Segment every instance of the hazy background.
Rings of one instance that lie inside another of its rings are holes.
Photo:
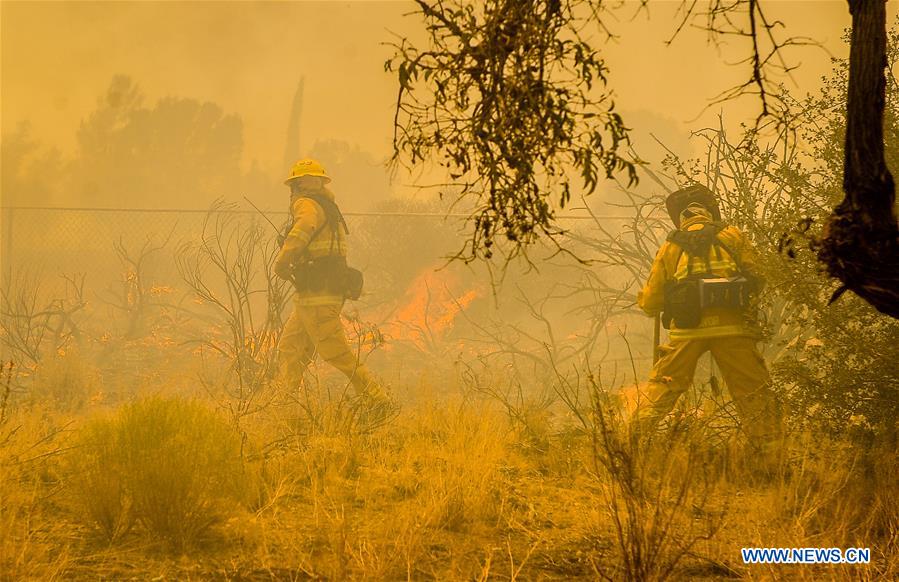
[[[402,34],[420,42],[420,23],[410,2],[1,2],[2,24],[2,132],[6,137],[28,124],[32,158],[56,149],[60,165],[84,152],[88,138],[80,134],[117,74],[129,77],[146,110],[171,97],[219,107],[208,115],[231,151],[215,157],[208,168],[194,162],[183,168],[147,168],[147,172],[122,176],[109,190],[124,190],[122,183],[153,180],[153,172],[220,173],[220,182],[212,178],[192,196],[135,196],[127,205],[146,207],[206,207],[217,189],[228,198],[248,188],[269,205],[280,201],[288,120],[299,80],[305,78],[298,154],[322,156],[339,179],[333,186],[350,210],[362,210],[391,191],[402,191],[413,179],[400,173],[391,185],[377,165],[390,156],[396,85],[383,63],[393,51],[387,44]],[[607,19],[616,37],[601,48],[611,69],[610,82],[638,149],[645,158],[657,159],[659,149],[648,136],[651,131],[679,153],[689,153],[688,132],[714,123],[722,110],[729,125],[752,121],[760,108],[753,98],[709,106],[718,94],[747,78],[747,67],[733,64],[746,54],[747,45],[732,38],[720,46],[709,45],[706,33],[687,27],[670,47],[664,43],[674,31],[679,1],[651,1],[647,11],[630,1]],[[782,20],[791,34],[820,41],[821,47],[794,48],[786,55],[791,64],[802,64],[785,83],[811,93],[830,66],[830,56],[844,56],[848,51],[840,36],[851,21],[845,0],[767,2],[770,17]],[[116,204],[113,195],[94,195],[83,185],[61,191],[48,183],[47,204]],[[10,205],[11,179],[4,175],[3,205]],[[230,187],[241,174],[240,188]],[[146,162],[165,163],[149,155]]]

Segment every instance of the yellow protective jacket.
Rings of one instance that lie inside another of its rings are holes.
[[[293,225],[286,237],[275,262],[275,272],[289,269],[300,262],[335,255],[346,257],[347,253],[346,233],[340,224],[328,224],[327,214],[320,204],[311,198],[306,196],[307,192],[301,192],[291,199],[291,211],[293,219]],[[314,306],[343,304],[344,296],[335,294],[331,291],[306,291],[297,291],[294,301],[297,306]],[[309,191],[308,194],[321,196],[333,201],[335,196],[330,190],[324,189]]]
[[[751,243],[740,230],[732,226],[727,226],[717,234],[717,239],[725,248],[713,246],[704,261],[700,256],[693,259],[693,273],[709,273],[721,277],[731,277],[741,273],[754,278],[761,288],[762,279],[757,270],[757,255]],[[660,314],[664,307],[666,285],[687,276],[689,256],[680,246],[667,240],[658,251],[646,284],[638,294],[638,305],[649,315]],[[702,311],[700,323],[696,328],[678,328],[672,323],[668,333],[671,341],[714,337],[758,335],[758,327],[753,314],[754,308],[744,312],[723,308],[707,308]],[[681,229],[689,231],[701,229],[709,219],[700,215],[682,222]],[[731,250],[736,257],[730,256],[726,249]]]

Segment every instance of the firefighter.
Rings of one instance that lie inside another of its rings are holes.
[[[638,304],[649,316],[661,314],[662,324],[669,332],[669,344],[659,346],[658,358],[650,374],[648,385],[634,414],[643,434],[651,433],[691,384],[698,360],[705,352],[710,351],[723,376],[741,419],[741,424],[751,443],[762,451],[765,465],[774,461],[782,437],[781,414],[769,385],[769,375],[763,358],[756,346],[760,329],[755,319],[757,294],[764,282],[757,269],[756,254],[749,240],[737,228],[722,223],[716,198],[709,189],[693,184],[670,195],[666,201],[667,210],[676,228],[659,249],[646,284],[638,295]]]
[[[340,317],[344,301],[361,291],[361,273],[355,290],[351,275],[353,271],[346,264],[348,230],[332,193],[326,186],[331,180],[320,163],[310,159],[302,159],[293,166],[285,183],[290,189],[290,203],[292,220],[274,264],[274,272],[278,277],[293,282],[295,288],[294,309],[283,330],[279,345],[279,378],[284,385],[292,388],[299,386],[308,365],[316,354],[342,372],[350,381],[358,397],[374,408],[391,408],[392,404],[366,367],[359,361],[348,343]]]

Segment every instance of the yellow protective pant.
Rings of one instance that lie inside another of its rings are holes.
[[[359,395],[377,392],[377,386],[367,368],[360,363],[348,343],[340,317],[342,305],[338,304],[311,306],[295,305],[293,312],[286,323],[279,344],[279,379],[286,388],[295,389],[300,385],[307,368],[316,354],[346,375]]]
[[[737,409],[744,430],[752,443],[766,451],[779,446],[782,436],[782,423],[781,414],[769,385],[769,375],[762,356],[756,348],[756,340],[745,336],[731,336],[702,339],[692,339],[673,342],[660,346],[660,358],[653,367],[646,390],[640,396],[640,400],[634,414],[642,431],[651,432],[672,409],[678,399],[691,385],[698,360],[705,352],[710,351],[720,369]]]

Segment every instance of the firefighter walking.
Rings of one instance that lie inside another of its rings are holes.
[[[693,185],[671,194],[666,201],[667,210],[676,227],[659,249],[646,284],[638,295],[638,304],[649,315],[661,315],[663,326],[669,330],[669,344],[659,346],[658,358],[650,374],[648,385],[634,414],[641,432],[650,434],[675,405],[678,399],[691,385],[698,360],[703,354],[710,351],[720,369],[750,442],[762,452],[763,463],[770,467],[782,439],[781,414],[769,385],[769,375],[763,358],[756,346],[759,334],[755,319],[756,305],[755,299],[764,282],[757,269],[756,254],[750,242],[737,228],[722,223],[717,201],[713,193],[703,186]]]
[[[326,186],[331,180],[320,163],[310,159],[302,159],[293,166],[285,183],[289,187],[292,224],[286,234],[274,264],[274,272],[278,277],[293,282],[295,289],[294,308],[283,330],[279,345],[279,379],[284,386],[294,388],[300,385],[306,369],[316,354],[343,373],[354,387],[357,397],[371,408],[391,408],[390,401],[364,364],[359,361],[348,343],[340,317],[346,298],[356,298],[361,290],[361,274],[346,266],[348,230],[332,193]],[[358,281],[352,276],[358,274]]]

